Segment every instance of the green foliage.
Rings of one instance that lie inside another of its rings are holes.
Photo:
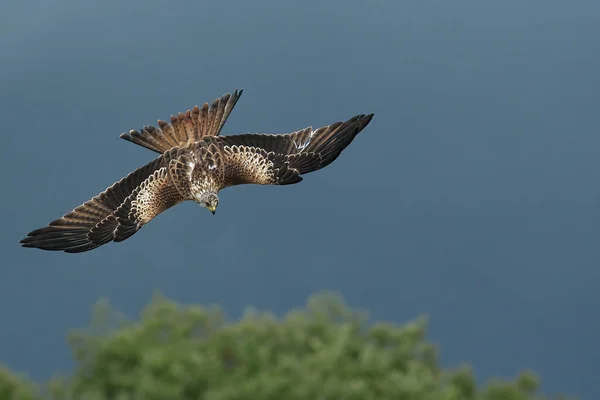
[[[18,377],[6,368],[0,365],[0,400],[33,400],[39,398],[39,394],[34,384],[24,377]]]
[[[249,309],[241,320],[231,323],[217,307],[183,306],[157,295],[143,311],[139,321],[128,321],[105,302],[96,307],[90,329],[72,333],[69,340],[77,366],[71,377],[55,377],[45,388],[46,395],[55,400],[79,399],[218,400],[258,399],[265,400],[324,400],[328,399],[367,400],[373,399],[488,400],[542,400],[537,394],[539,380],[532,372],[524,372],[513,382],[493,381],[482,388],[477,387],[471,369],[465,366],[448,372],[440,368],[435,347],[426,341],[426,320],[422,318],[401,327],[388,323],[369,324],[366,314],[347,309],[339,296],[324,293],[311,297],[305,309],[292,311],[280,319],[270,314]],[[40,399],[27,382],[18,380],[7,372],[0,370],[0,399]]]

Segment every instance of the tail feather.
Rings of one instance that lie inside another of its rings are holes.
[[[214,100],[211,106],[206,101],[201,108],[197,106],[185,113],[180,113],[176,116],[171,116],[171,124],[158,119],[158,127],[145,126],[140,131],[132,130],[121,134],[120,138],[154,151],[158,153],[162,153],[174,147],[184,147],[206,136],[218,136],[234,107],[243,93],[243,89],[240,89]]]

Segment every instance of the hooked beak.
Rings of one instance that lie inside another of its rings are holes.
[[[212,206],[208,206],[210,207],[207,207],[209,211],[211,211],[214,216],[216,209],[216,207]]]

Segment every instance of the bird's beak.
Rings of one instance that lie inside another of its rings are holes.
[[[216,209],[216,207],[212,206],[211,206],[209,207],[207,207],[209,211],[211,211],[214,216]]]

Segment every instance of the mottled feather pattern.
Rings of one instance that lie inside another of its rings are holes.
[[[275,170],[275,153],[266,151],[260,148],[234,145],[224,147],[224,152],[227,159],[227,164],[225,170],[225,178],[224,187],[251,183],[260,184],[276,184],[278,171]]]
[[[137,169],[96,196],[43,228],[32,231],[21,242],[23,246],[74,253],[88,251],[111,241],[119,242],[125,240],[162,212],[183,201],[194,200],[207,207],[205,194],[211,194],[218,204],[217,192],[226,187],[243,184],[286,185],[301,182],[303,174],[318,170],[330,164],[371,121],[373,114],[358,115],[344,122],[338,122],[313,130],[311,126],[288,134],[243,134],[227,136],[218,135],[241,94],[241,90],[215,100],[209,108],[208,103],[171,118],[171,124],[158,120],[159,127],[145,126],[140,132],[132,131],[128,134],[121,134],[122,138],[162,154],[151,162]]]
[[[114,241],[119,242],[125,240],[158,215],[173,206],[187,199],[181,196],[180,192],[172,182],[169,175],[167,167],[163,167],[156,171],[141,184],[136,189],[122,205],[116,210],[115,214],[118,224],[114,233]]]
[[[189,200],[193,198],[191,189],[192,173],[195,163],[190,156],[185,155],[175,159],[171,160],[169,166],[168,171],[171,181],[179,192],[182,198]]]
[[[214,136],[206,136],[201,140],[193,144],[189,147],[195,157],[195,161],[192,170],[190,171],[191,177],[191,184],[192,190],[200,192],[205,191],[213,191],[217,192],[221,187],[224,178],[223,163],[223,158],[220,146],[213,140]]]
[[[145,181],[136,189],[137,193],[132,200],[131,207],[127,219],[134,221],[141,226],[147,223],[162,212],[184,200],[175,186],[170,181],[167,169],[164,167],[157,171]],[[122,219],[117,212],[118,220]]]

